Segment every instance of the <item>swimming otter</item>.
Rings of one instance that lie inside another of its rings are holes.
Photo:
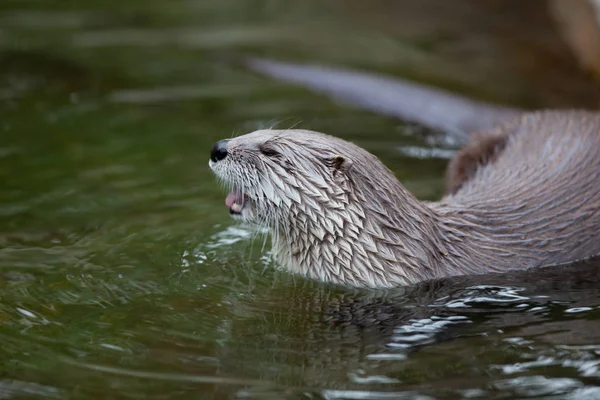
[[[600,113],[570,111],[567,119],[563,112],[546,111],[523,114],[480,137],[492,139],[491,151],[473,153],[467,163],[469,171],[452,192],[438,202],[421,202],[406,190],[389,170],[373,155],[353,144],[321,133],[299,130],[262,130],[216,143],[212,150],[209,165],[218,178],[233,188],[225,201],[235,219],[266,227],[271,231],[275,259],[287,269],[319,280],[365,287],[392,287],[452,275],[477,274],[560,264],[600,254]]]

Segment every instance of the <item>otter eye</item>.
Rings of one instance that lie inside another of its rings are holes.
[[[276,157],[280,155],[280,153],[273,149],[269,147],[263,146],[261,146],[260,149],[259,149],[262,154],[268,157]]]

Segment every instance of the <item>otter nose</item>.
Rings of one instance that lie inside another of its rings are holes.
[[[213,145],[211,152],[210,159],[214,162],[220,161],[220,160],[224,159],[227,155],[227,147],[226,149],[227,140],[220,140]]]

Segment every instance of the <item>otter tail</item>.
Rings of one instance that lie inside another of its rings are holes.
[[[405,121],[420,124],[430,128],[442,130],[462,141],[466,141],[470,133],[490,128],[520,114],[521,110],[493,105],[488,103],[476,102],[447,92],[423,85],[409,82],[387,76],[347,69],[289,63],[257,58],[248,58],[242,63],[248,68],[258,73],[313,89],[347,103],[384,115],[395,117]]]

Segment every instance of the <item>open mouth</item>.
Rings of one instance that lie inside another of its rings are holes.
[[[227,196],[225,202],[226,206],[230,208],[230,214],[235,215],[239,215],[241,214],[249,199],[249,196],[242,193],[238,189],[234,188]]]

